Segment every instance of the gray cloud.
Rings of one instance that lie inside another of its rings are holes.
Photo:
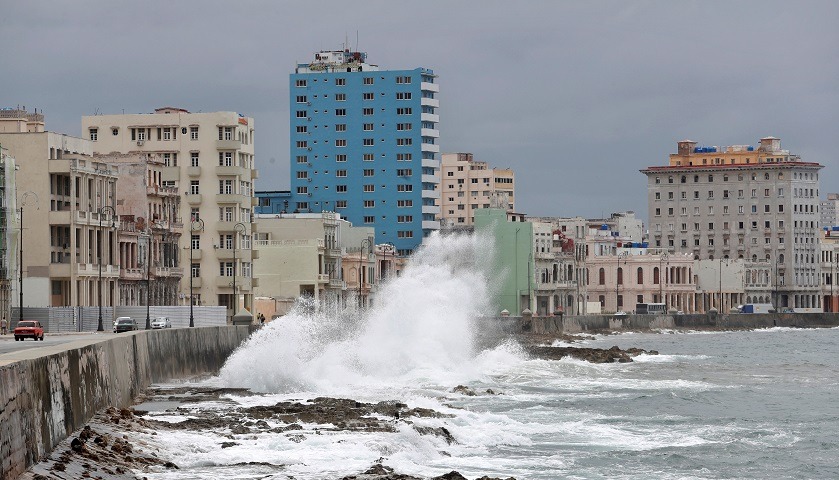
[[[520,210],[533,215],[597,215],[631,208],[646,216],[645,178],[637,170],[666,162],[677,140],[688,137],[707,145],[754,143],[765,134],[781,137],[785,148],[827,166],[822,177],[822,192],[839,190],[839,172],[832,152],[839,122],[839,63],[837,59],[839,2],[731,2],[445,2],[294,2],[136,2],[119,6],[103,0],[58,3],[20,2],[4,5],[0,26],[1,106],[23,105],[45,109],[48,129],[79,135],[81,114],[143,112],[168,104],[195,111],[232,110],[256,117],[260,190],[288,187],[288,74],[316,50],[340,48],[345,38],[369,54],[370,61],[384,68],[430,67],[441,76],[441,144],[443,151],[468,151],[494,165],[516,169]]]

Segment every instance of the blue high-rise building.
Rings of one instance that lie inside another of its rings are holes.
[[[439,229],[439,156],[438,105],[436,76],[431,69],[383,70],[366,62],[366,53],[347,51],[316,52],[312,62],[299,64],[290,78],[290,147],[292,211],[307,212],[336,211],[355,225],[375,227],[376,243],[392,243],[401,255],[410,254],[432,230]]]

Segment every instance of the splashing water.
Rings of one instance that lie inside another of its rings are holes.
[[[255,333],[229,360],[220,373],[220,379],[225,383],[267,393],[285,393],[302,390],[324,392],[346,391],[355,386],[399,386],[420,383],[437,384],[459,378],[473,378],[481,372],[472,364],[476,354],[473,338],[474,318],[491,310],[488,276],[492,245],[490,241],[478,235],[439,236],[435,234],[410,260],[402,275],[380,285],[375,297],[375,306],[361,313],[352,306],[340,311],[335,305],[318,308],[310,303],[301,302],[288,314]]]

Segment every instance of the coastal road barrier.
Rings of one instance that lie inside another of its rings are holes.
[[[714,330],[751,329],[781,327],[804,328],[830,328],[839,326],[839,313],[786,313],[784,314],[739,314],[629,315],[622,316],[602,315],[510,317],[497,317],[500,330],[509,333],[542,335],[626,331],[679,330]]]
[[[218,326],[213,327],[167,329],[133,332],[91,340],[82,340],[53,346],[10,353],[0,356],[0,479],[13,480],[51,452],[55,446],[90,420],[96,412],[110,406],[121,408],[130,407],[138,395],[153,383],[217,372],[229,356],[253,332],[254,326]]]

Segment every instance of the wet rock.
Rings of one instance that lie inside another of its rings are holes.
[[[440,476],[432,477],[432,480],[468,480],[462,475],[458,471],[453,471],[446,474]]]
[[[648,351],[637,348],[631,348],[627,350],[623,350],[616,346],[607,349],[572,347],[530,346],[525,349],[534,357],[552,360],[558,360],[565,357],[569,357],[594,363],[622,363],[633,362],[632,357],[642,354],[658,354],[658,351]]]
[[[416,431],[422,435],[433,435],[438,436],[444,439],[450,445],[454,443],[458,443],[449,430],[444,427],[432,427],[418,426],[414,425],[413,427],[415,431]]]
[[[463,385],[458,385],[451,390],[451,393],[457,393],[468,396],[475,396],[478,394],[475,391],[468,387]]]
[[[221,447],[222,449],[229,448],[235,446],[240,445],[239,443],[235,442],[223,442],[221,443]]]

